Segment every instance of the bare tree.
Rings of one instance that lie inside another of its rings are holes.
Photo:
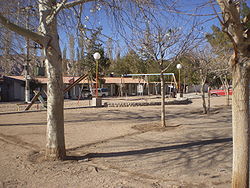
[[[209,105],[206,104],[205,90],[205,86],[208,80],[208,77],[211,72],[212,72],[212,68],[213,58],[211,50],[208,46],[204,46],[206,47],[200,48],[192,53],[191,52],[188,56],[192,61],[192,62],[194,69],[193,71],[197,71],[198,74],[200,78],[201,85],[202,103],[203,109],[203,113],[205,114],[209,113]],[[210,98],[208,98],[208,104],[210,104]]]
[[[233,46],[228,35],[224,32],[218,27],[213,25],[211,28],[213,32],[208,34],[206,34],[206,38],[209,43],[212,47],[212,51],[215,55],[213,66],[212,66],[215,76],[219,78],[227,95],[226,100],[226,105],[229,105],[229,83],[231,76],[231,71],[230,67],[228,63],[232,54],[233,54]]]
[[[230,97],[229,92],[230,84],[229,82],[231,78],[231,70],[228,64],[231,54],[232,56],[231,50],[229,50],[213,49],[214,53],[219,55],[214,57],[212,61],[213,61],[212,67],[212,71],[215,75],[215,76],[219,78],[226,92],[226,105],[229,106],[230,104]]]
[[[249,187],[249,79],[250,57],[250,35],[249,31],[250,13],[249,13],[242,18],[241,8],[243,1],[223,0],[217,0],[222,12],[218,17],[222,26],[223,31],[228,35],[230,39],[233,44],[234,49],[234,53],[231,57],[230,61],[230,65],[232,69],[233,88],[232,105],[232,112],[233,140],[233,162],[232,183],[232,187],[237,188],[245,188]]]
[[[40,45],[44,53],[48,80],[47,86],[48,90],[47,92],[48,96],[47,123],[47,139],[45,157],[53,160],[64,159],[66,155],[64,132],[64,127],[63,98],[64,100],[63,91],[62,66],[62,56],[59,44],[58,23],[58,15],[63,9],[67,9],[82,4],[89,2],[97,2],[93,0],[78,0],[70,1],[64,0],[60,1],[54,0],[38,0],[34,3],[35,8],[37,4],[39,17],[38,30],[34,31],[26,28],[21,24],[16,23],[11,19],[5,16],[3,9],[4,5],[0,7],[0,24],[20,35],[28,38],[34,41]],[[106,1],[101,1],[103,5],[118,11],[124,12],[121,7],[124,3],[128,7],[132,7],[128,4],[134,5],[138,11],[146,4],[150,2],[140,1]],[[26,2],[25,6],[29,6]]]
[[[189,28],[191,28],[188,33],[183,33],[183,28],[179,27],[167,27],[168,23],[163,24],[159,24],[159,22],[153,23],[154,19],[150,19],[145,16],[145,23],[146,27],[143,32],[143,29],[139,29],[137,32],[133,32],[133,36],[131,40],[130,44],[133,44],[133,48],[140,52],[140,53],[144,59],[149,59],[153,62],[157,63],[159,67],[160,71],[161,89],[161,123],[164,128],[166,125],[165,102],[165,81],[164,74],[180,55],[192,48],[195,40],[199,37],[193,33],[194,26]]]
[[[167,51],[177,43],[179,39],[177,31],[168,30],[167,32],[166,30],[159,27],[155,32],[155,33],[151,32],[148,27],[145,34],[145,38],[143,38],[141,42],[142,47],[141,52],[153,59],[159,66],[161,73],[160,71],[161,89],[161,123],[163,127],[166,127],[166,123],[165,118],[166,120],[165,105],[165,82],[164,73],[167,69],[165,68],[168,67],[171,62],[170,60],[169,62],[165,59],[167,55]]]
[[[38,0],[39,20],[39,32],[35,32],[13,23],[5,17],[0,12],[0,23],[9,29],[23,36],[31,39],[41,45],[43,49],[45,56],[45,60],[47,71],[48,81],[47,85],[48,91],[47,90],[48,98],[47,123],[47,137],[46,152],[45,157],[48,159],[64,159],[66,155],[64,133],[64,125],[63,102],[63,92],[62,69],[62,62],[61,51],[59,45],[59,40],[57,28],[57,15],[63,5],[66,7],[72,5],[72,3],[65,4],[66,0],[59,3],[55,0]]]
[[[233,45],[233,54],[229,60],[229,64],[232,71],[232,81],[233,79],[232,87],[233,91],[232,100],[232,116],[233,138],[233,162],[232,183],[232,187],[236,188],[245,188],[249,187],[249,123],[249,80],[250,58],[250,15],[249,10],[247,13],[243,12],[243,6],[246,6],[246,0],[214,0],[210,1],[204,2],[199,7],[204,8],[205,5],[210,5],[213,9],[215,13],[207,14],[187,13],[187,11],[181,11],[169,6],[167,8],[176,13],[193,16],[216,16],[208,19],[218,18],[223,30],[228,36]],[[221,12],[216,11],[220,8]],[[198,7],[194,10],[197,11]]]

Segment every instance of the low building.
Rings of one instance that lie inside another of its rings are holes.
[[[25,82],[22,80],[18,78],[14,78],[7,76],[2,76],[0,79],[0,101],[8,102],[11,101],[20,101],[24,100],[24,92]]]
[[[148,83],[145,79],[140,78],[128,77],[103,77],[100,84],[102,88],[107,88],[109,96],[122,96],[145,95],[151,95],[160,94],[160,82],[152,82]],[[0,93],[1,101],[24,101],[25,80],[24,76],[2,76],[0,83]],[[91,90],[92,87],[95,88],[95,81],[92,81],[85,78],[64,94],[66,99],[77,99],[84,98],[84,94],[83,92],[87,90]],[[35,79],[39,84],[39,88],[36,89],[42,91],[43,98],[46,98],[47,85],[48,79],[44,77],[36,77],[32,79]],[[80,77],[63,77],[63,81],[65,88],[72,84],[72,83]],[[172,82],[170,87],[166,86],[166,91],[169,92],[169,88],[174,87]],[[31,90],[31,97],[35,95]]]

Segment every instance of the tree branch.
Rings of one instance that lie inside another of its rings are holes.
[[[12,23],[7,19],[0,13],[0,24],[4,25],[7,28],[12,31],[16,32],[18,34],[23,36],[24,37],[32,39],[34,41],[42,46],[46,46],[49,40],[49,37],[43,36],[35,32],[33,32],[29,30],[19,26],[13,23]]]
[[[70,8],[77,5],[89,2],[93,1],[95,0],[76,0],[74,1],[63,4],[65,5],[61,8]]]
[[[56,7],[55,7],[53,12],[51,14],[47,19],[47,21],[46,21],[48,25],[50,24],[59,12],[63,7],[64,5],[67,1],[68,0],[62,0],[62,2],[58,3],[57,3]]]
[[[235,2],[230,3],[224,0],[217,0],[218,3],[223,13],[224,23],[223,25],[228,31],[233,38],[236,44],[242,43],[244,40],[244,29],[242,24],[241,21],[238,4]]]
[[[65,3],[69,0],[62,0],[62,2],[58,3],[54,9],[53,13],[48,17],[47,24],[50,24],[58,13],[59,13],[59,11],[66,8],[70,8],[75,6],[78,5],[93,1],[95,0],[76,0],[71,2]]]

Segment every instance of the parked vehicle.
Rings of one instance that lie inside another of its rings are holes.
[[[98,97],[107,97],[109,95],[108,90],[107,88],[98,88]],[[92,97],[96,96],[96,90],[94,87],[91,92]]]
[[[82,91],[82,97],[85,98],[91,98],[92,96],[92,94],[90,90],[86,89],[85,89],[83,90]]]
[[[227,95],[227,93],[225,89],[217,89],[213,90],[210,90],[210,95],[213,96],[223,96]],[[232,88],[230,88],[229,91],[229,95],[232,95]]]

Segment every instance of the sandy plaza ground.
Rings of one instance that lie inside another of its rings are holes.
[[[88,107],[89,101],[85,100],[65,101],[65,134],[67,154],[68,158],[64,161],[57,161],[47,162],[43,158],[46,142],[46,110],[38,111],[36,105],[29,112],[23,113],[21,109],[18,113],[16,103],[0,103],[0,188],[7,187],[58,187],[105,188],[178,188],[207,188],[229,188],[231,183],[232,149],[231,124],[231,106],[225,106],[225,97],[211,97],[211,113],[207,115],[202,113],[201,97],[192,97],[192,103],[180,105],[166,105],[166,116],[167,128],[160,128],[160,105],[124,107],[108,107],[94,108]],[[122,98],[105,98],[103,102],[121,102],[160,100],[160,97],[133,97],[135,98],[126,97]]]

